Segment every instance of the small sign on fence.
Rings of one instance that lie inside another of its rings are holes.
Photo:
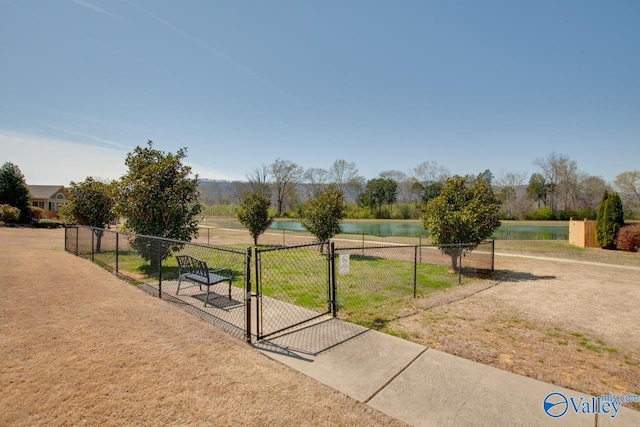
[[[349,274],[350,270],[350,254],[346,253],[347,254],[340,254],[339,257],[339,273],[340,275],[344,275]]]

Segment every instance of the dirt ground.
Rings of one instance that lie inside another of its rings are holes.
[[[120,280],[93,264],[63,252],[63,230],[52,230],[0,227],[0,385],[0,425],[236,425],[405,425],[277,363],[222,331]]]
[[[478,282],[416,301],[411,313],[386,325],[386,332],[465,358],[554,384],[594,395],[613,394],[640,394],[640,273],[639,269],[501,256],[496,259],[496,280]],[[640,404],[630,404],[633,409],[640,409]]]
[[[0,382],[4,387],[0,399],[0,425],[101,424],[268,425],[392,425],[400,423],[284,367],[223,332],[119,280],[89,262],[64,253],[62,230],[0,229],[0,281],[4,295],[0,302]],[[571,262],[502,256],[496,259],[496,275],[490,280],[478,281],[413,301],[403,317],[385,324],[383,331],[459,356],[564,387],[596,395],[640,393],[640,269]],[[245,240],[234,231],[231,240],[217,233],[211,244]],[[281,239],[278,234],[265,239]]]

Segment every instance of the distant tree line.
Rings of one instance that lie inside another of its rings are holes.
[[[218,210],[210,209],[209,214],[234,216],[233,206],[239,205],[245,192],[257,193],[268,199],[275,217],[301,217],[303,204],[332,183],[344,194],[346,218],[419,218],[423,206],[439,195],[447,179],[452,177],[450,171],[434,161],[423,161],[406,173],[398,170],[381,171],[378,176],[368,180],[360,175],[355,163],[340,159],[336,160],[328,169],[310,168],[305,170],[294,162],[278,158],[273,163],[260,165],[247,173],[245,181],[200,181],[199,186],[202,194],[201,201],[207,206],[218,206]],[[577,162],[562,154],[552,153],[533,162],[535,169],[533,173],[515,171],[503,172],[496,176],[488,169],[484,173],[501,203],[499,214],[501,219],[539,219],[546,220],[576,218],[596,219],[598,204],[604,191],[617,191],[622,199],[627,219],[640,217],[640,171],[626,171],[619,174],[613,183],[607,183],[604,179],[579,170]]]

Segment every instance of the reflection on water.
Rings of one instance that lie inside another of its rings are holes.
[[[520,226],[514,225],[512,226],[502,226],[494,232],[493,236],[495,239],[506,240],[569,240],[569,226]]]
[[[407,237],[414,237],[425,236],[425,232],[422,226],[419,222],[390,222],[378,223],[342,222],[343,233],[371,235],[386,237],[390,236]],[[569,234],[569,226],[556,226],[504,225],[494,232],[493,238],[503,240],[568,240]],[[269,229],[299,231],[305,231],[299,221],[274,221]]]

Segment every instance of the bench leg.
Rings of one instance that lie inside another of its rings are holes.
[[[207,290],[204,302],[204,306],[205,308],[207,307],[207,303],[209,296],[209,294],[210,286],[207,286]]]
[[[179,277],[178,286],[176,292],[176,294],[177,296],[180,288],[181,280],[182,279],[181,276]]]

